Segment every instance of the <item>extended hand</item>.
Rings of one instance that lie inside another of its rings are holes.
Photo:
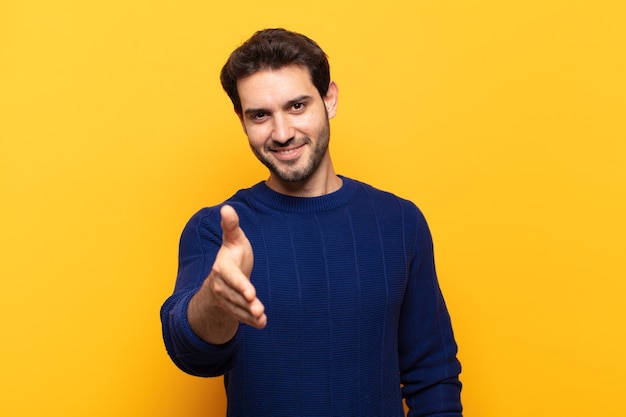
[[[250,280],[253,263],[253,254],[251,245],[239,224],[239,219],[235,210],[230,206],[225,205],[221,209],[221,224],[223,232],[223,241],[209,276],[211,291],[217,302],[222,308],[240,321],[258,328],[264,327],[266,323],[266,317],[264,313],[264,306],[256,296],[256,291]]]
[[[264,328],[267,323],[264,306],[256,295],[256,290],[250,281],[250,277],[253,264],[253,252],[249,241],[240,226],[238,215],[232,207],[226,205],[221,208],[221,224],[223,232],[222,245],[218,252],[211,271],[200,289],[190,301],[188,312],[188,319],[193,331],[209,343],[219,344],[227,342],[235,335],[240,321],[257,328]]]

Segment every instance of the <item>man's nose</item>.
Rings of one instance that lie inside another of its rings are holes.
[[[294,135],[294,131],[289,122],[289,119],[283,115],[274,115],[273,120],[273,126],[272,139],[277,142],[281,143],[285,143],[291,139]]]

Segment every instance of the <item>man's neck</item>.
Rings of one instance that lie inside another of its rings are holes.
[[[270,175],[266,183],[269,188],[279,193],[292,196],[303,197],[316,197],[332,193],[340,189],[342,185],[342,180],[335,173],[332,167],[325,172],[317,172],[312,176],[303,181],[293,182],[284,181],[274,175]]]

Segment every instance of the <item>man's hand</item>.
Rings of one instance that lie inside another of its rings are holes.
[[[226,205],[221,208],[221,224],[223,232],[222,245],[217,255],[210,274],[205,280],[201,288],[191,300],[189,305],[188,318],[192,329],[202,338],[209,343],[218,344],[225,343],[235,335],[240,321],[257,328],[264,328],[267,322],[264,306],[256,296],[256,291],[250,280],[253,263],[253,254],[251,245],[239,224],[239,219],[236,211],[231,207]]]

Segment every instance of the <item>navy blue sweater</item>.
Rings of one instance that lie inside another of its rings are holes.
[[[410,416],[461,417],[459,366],[457,351],[448,313],[436,278],[431,237],[425,218],[413,203],[343,176],[343,185],[338,191],[321,197],[291,197],[276,193],[262,183],[237,193],[227,201],[238,212],[241,226],[253,246],[254,262],[251,280],[266,308],[268,323],[265,329],[258,330],[242,324],[233,340],[223,345],[209,345],[193,333],[187,320],[187,305],[209,272],[221,242],[219,206],[202,209],[190,219],[181,236],[178,275],[173,295],[164,303],[161,312],[165,345],[173,361],[185,372],[200,376],[224,375],[228,402],[228,416],[254,417],[271,416],[404,416],[402,397],[406,398]]]

